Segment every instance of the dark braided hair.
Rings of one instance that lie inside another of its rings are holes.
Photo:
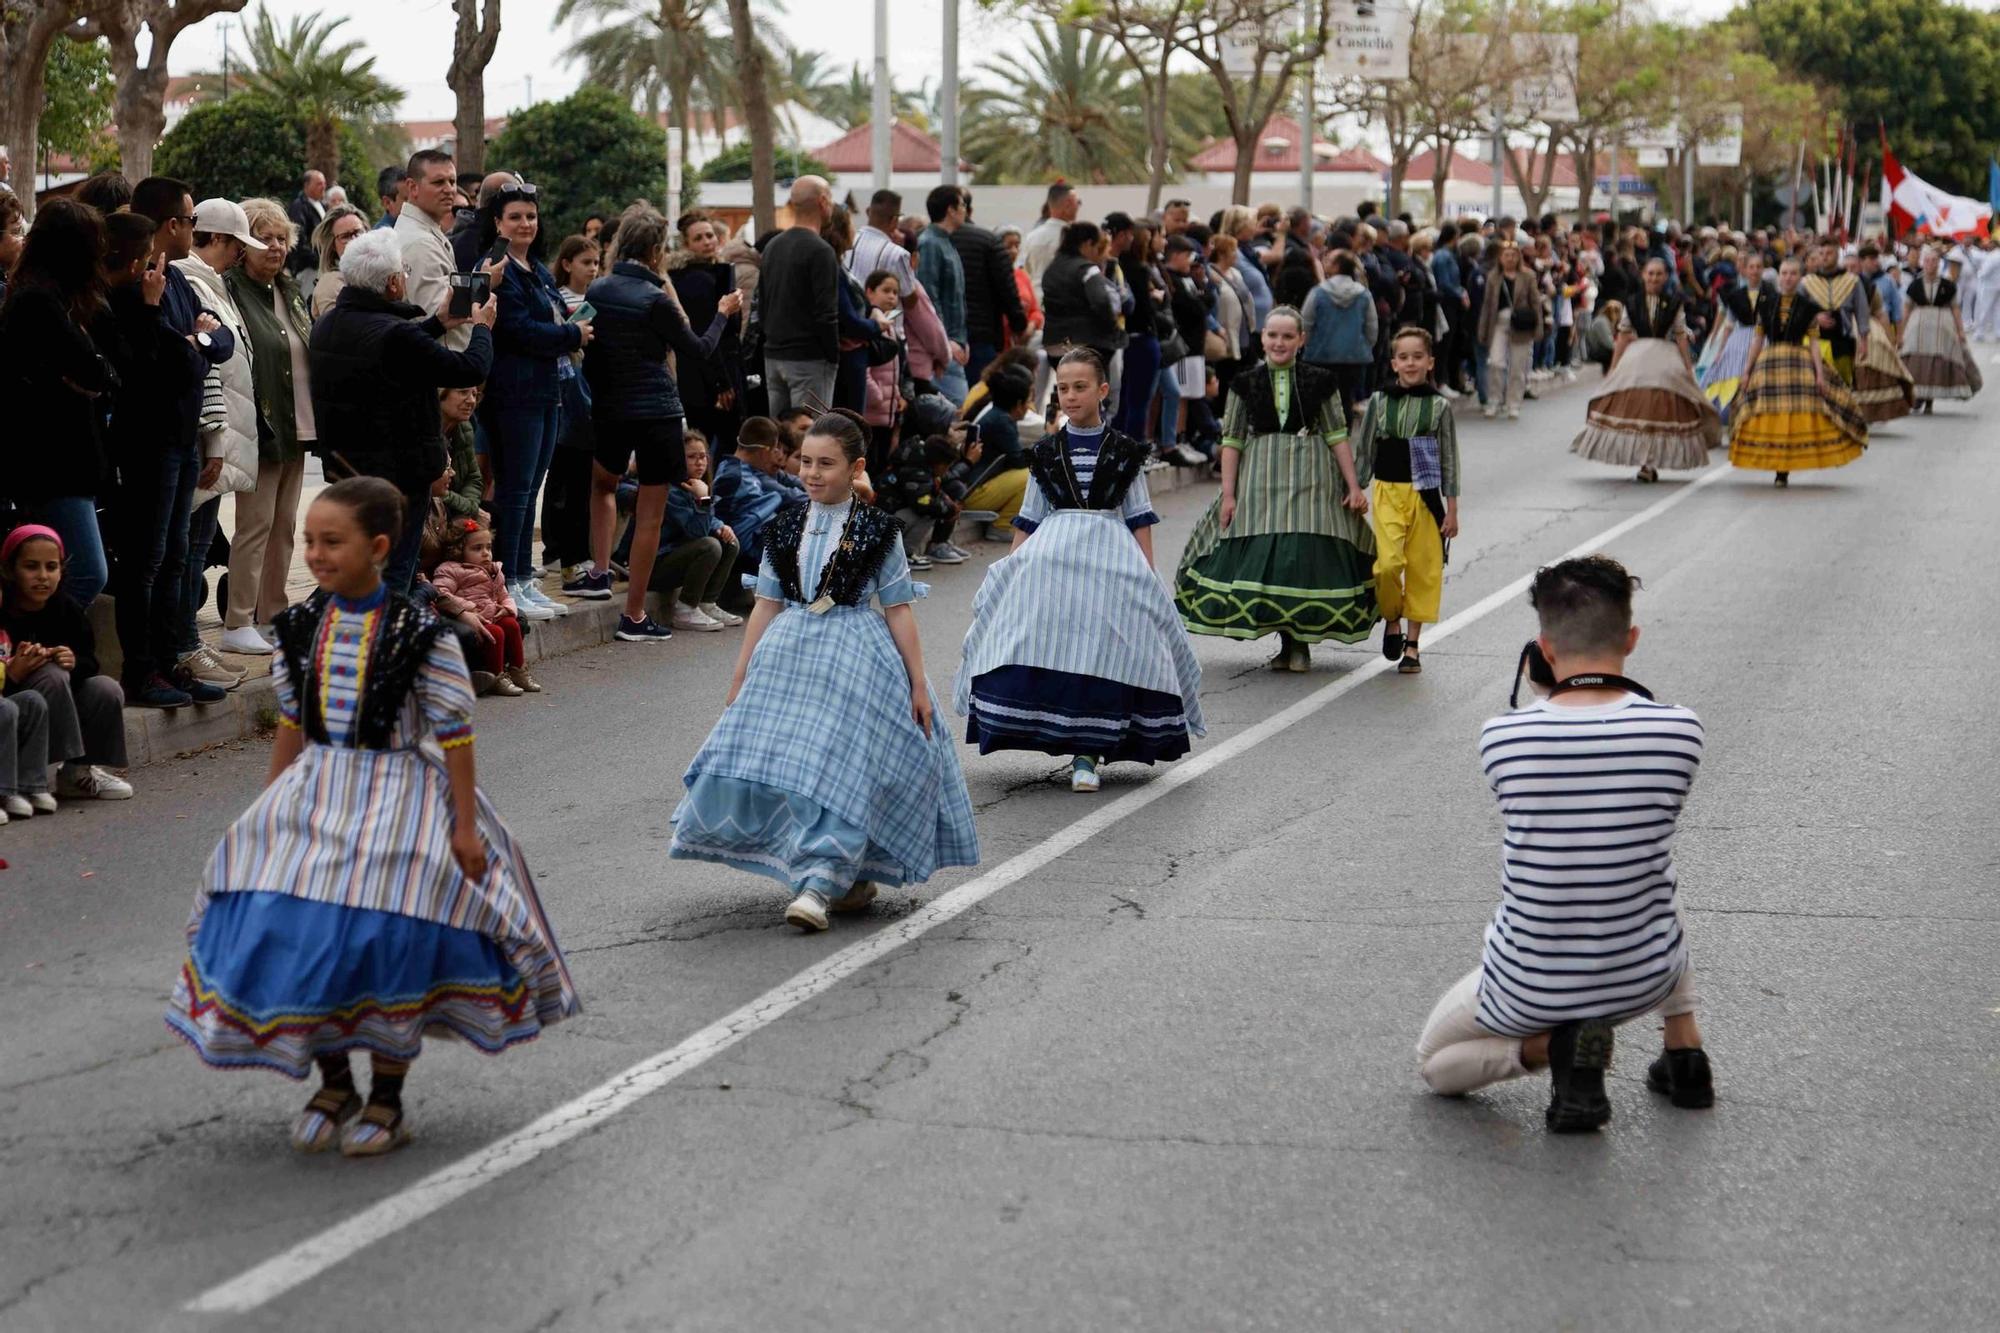
[[[818,417],[807,432],[808,436],[821,436],[834,439],[850,463],[861,459],[866,454],[866,436],[861,416],[848,409],[835,409]]]
[[[403,496],[393,484],[379,477],[361,476],[337,481],[320,493],[318,500],[334,503],[346,508],[369,539],[386,535],[392,548],[401,537],[405,508]]]

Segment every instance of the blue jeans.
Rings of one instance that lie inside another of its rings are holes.
[[[959,365],[955,362],[948,362],[939,374],[937,382],[941,393],[956,407],[962,407],[970,388],[966,367]]]
[[[489,445],[495,472],[495,489],[491,506],[495,530],[495,555],[510,580],[526,579],[533,573],[532,542],[534,503],[550,468],[559,433],[559,406],[553,402],[543,405],[497,405],[485,413]]]
[[[128,694],[144,688],[150,679],[173,665],[184,593],[192,499],[203,460],[197,446],[165,445],[150,457],[135,457],[121,461],[118,501],[122,539],[118,545],[119,561],[113,585],[117,631],[124,657],[123,678]]]
[[[1176,375],[1177,365],[1162,364],[1156,375],[1157,390],[1160,404],[1159,416],[1158,443],[1162,449],[1168,449],[1177,443],[1177,422],[1181,397]]]
[[[430,497],[427,489],[419,493],[404,492],[405,520],[400,538],[391,551],[384,570],[384,582],[391,592],[408,595],[413,586],[422,543],[423,517],[428,511]]]
[[[1119,401],[1113,428],[1135,439],[1146,439],[1147,415],[1159,375],[1159,345],[1157,337],[1150,334],[1133,334],[1125,349]]]
[[[1479,403],[1483,406],[1488,402],[1487,376],[1489,353],[1487,346],[1482,343],[1475,343],[1474,356],[1475,383]]]
[[[64,549],[62,591],[75,603],[86,610],[108,582],[108,567],[94,497],[78,496],[48,499],[27,507],[32,519],[52,528],[61,536]]]
[[[976,381],[992,361],[997,357],[999,350],[997,345],[989,342],[973,341],[968,343],[969,358],[967,364],[963,369],[969,381]]]
[[[202,600],[208,553],[218,530],[222,496],[218,495],[192,510],[188,530],[187,556],[175,649],[176,657],[194,652],[202,646],[196,626],[196,617]],[[224,609],[219,595],[217,601],[218,614]]]

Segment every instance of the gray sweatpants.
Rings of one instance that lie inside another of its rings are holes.
[[[116,680],[99,674],[75,682],[67,671],[50,663],[14,686],[10,681],[9,699],[18,703],[24,694],[35,693],[45,705],[48,723],[46,764],[84,763],[120,769],[128,765],[123,715],[124,693]]]
[[[777,418],[794,408],[805,408],[817,413],[824,412],[832,406],[837,367],[833,362],[779,359],[767,356],[764,361],[765,384],[771,417]]]
[[[41,696],[32,690],[24,689],[14,696],[0,697],[0,795],[26,795],[46,791],[48,787],[48,710]]]

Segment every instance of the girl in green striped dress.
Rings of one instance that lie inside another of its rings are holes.
[[[1336,383],[1328,373],[1296,362],[1303,339],[1300,315],[1290,306],[1277,306],[1267,316],[1262,337],[1265,361],[1234,378],[1223,425],[1221,494],[1193,531],[1175,578],[1175,601],[1189,632],[1249,640],[1275,633],[1280,639],[1273,670],[1309,671],[1309,645],[1330,639],[1353,644],[1370,636],[1377,618],[1373,573],[1374,537],[1365,520],[1368,498],[1357,477]]]

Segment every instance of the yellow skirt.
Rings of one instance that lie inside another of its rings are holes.
[[[1753,470],[1800,471],[1841,466],[1859,457],[1865,450],[1828,417],[1818,412],[1760,413],[1743,421],[1730,442],[1730,461],[1733,466]]]

